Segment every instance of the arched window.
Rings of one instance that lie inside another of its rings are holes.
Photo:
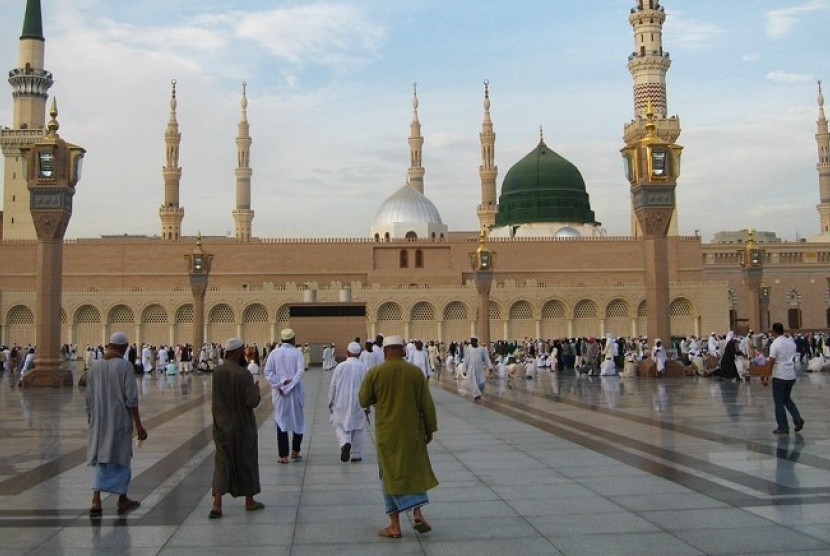
[[[415,268],[423,268],[424,265],[423,260],[423,251],[419,249],[415,251]]]
[[[409,264],[408,259],[408,251],[406,250],[401,250],[399,256],[399,264],[400,268],[408,268]]]
[[[405,239],[408,241],[416,241],[418,238],[417,233],[413,231],[410,231],[405,234]]]
[[[384,235],[384,240],[387,242],[391,241],[390,240],[390,236],[389,232],[386,232]]]

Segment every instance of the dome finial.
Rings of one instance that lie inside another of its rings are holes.
[[[49,135],[53,137],[57,135],[57,132],[59,128],[59,124],[57,120],[58,110],[56,101],[56,97],[53,97],[49,112],[51,119],[48,124],[48,129]]]
[[[484,86],[484,105],[485,111],[489,112],[491,104],[489,94],[489,85],[490,83],[488,79],[483,80]]]
[[[417,95],[417,84],[415,81],[413,84],[413,99],[412,104],[413,108],[416,113],[419,107],[419,103]]]
[[[171,111],[175,111],[177,107],[176,87],[177,83],[176,79],[172,79],[171,82],[171,89],[172,87],[170,105]]]
[[[544,132],[543,127],[541,124],[539,127],[540,141],[540,145],[544,145],[545,144],[544,139]]]
[[[243,112],[247,110],[248,105],[247,94],[247,82],[243,80],[242,84],[243,90],[242,94],[241,107],[243,111]]]
[[[824,99],[822,85],[822,80],[820,79],[817,81],[819,93],[818,96],[818,103],[820,108],[823,108],[824,104]]]

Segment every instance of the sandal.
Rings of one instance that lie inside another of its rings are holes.
[[[379,537],[395,539],[401,538],[401,533],[393,533],[389,530],[388,526],[387,528],[381,529],[378,533]]]
[[[117,510],[118,514],[124,514],[129,512],[139,507],[141,502],[134,500],[128,499],[123,503],[119,504]]]
[[[290,457],[293,460],[300,460],[303,458],[302,457],[299,452],[296,452],[292,451]]]
[[[423,534],[431,531],[432,529],[428,522],[424,520],[416,520],[413,525],[413,529],[419,533]]]
[[[223,514],[222,510],[218,510],[212,509],[208,515],[209,519],[217,519],[221,518]]]
[[[260,502],[255,502],[254,504],[250,506],[246,506],[246,511],[256,511],[261,510],[265,508],[264,504]]]
[[[280,464],[288,464],[289,462],[288,458],[284,457],[280,458],[276,461]]]
[[[99,506],[92,506],[89,510],[89,517],[94,518],[99,518],[102,516],[103,512],[101,507]]]

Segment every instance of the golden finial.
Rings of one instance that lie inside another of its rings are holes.
[[[650,99],[647,101],[646,112],[646,139],[652,139],[656,138],[656,124],[654,120],[654,112],[652,103]]]
[[[201,231],[198,231],[197,235],[196,246],[196,252],[201,254],[202,250],[202,236]]]
[[[59,128],[59,124],[57,120],[58,110],[56,101],[56,97],[53,97],[49,112],[51,119],[48,124],[47,128],[50,136],[56,136]]]

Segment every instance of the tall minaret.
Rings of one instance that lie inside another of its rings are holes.
[[[37,239],[29,207],[29,194],[24,176],[20,148],[33,143],[43,136],[46,118],[46,106],[49,88],[53,85],[53,75],[44,69],[45,47],[40,0],[28,0],[19,45],[18,67],[10,71],[8,80],[12,88],[13,104],[13,126],[9,129],[0,126],[0,147],[5,158],[2,239]]]
[[[482,163],[479,170],[481,186],[481,203],[477,208],[477,212],[480,222],[480,227],[488,229],[495,225],[496,216],[498,212],[496,184],[498,169],[494,162],[495,141],[496,137],[493,128],[490,112],[489,81],[484,80],[484,117],[480,136]]]
[[[417,95],[417,84],[413,84],[413,98],[412,102],[413,110],[413,118],[410,125],[411,131],[409,140],[411,160],[407,175],[407,180],[409,185],[421,193],[424,194],[424,178],[425,170],[422,165],[422,151],[424,139],[421,135],[421,126],[418,115],[419,101]]]
[[[628,67],[633,79],[634,107],[635,119],[624,126],[624,140],[627,146],[633,144],[646,136],[646,112],[650,102],[654,115],[655,133],[661,139],[671,144],[676,143],[681,131],[679,118],[676,116],[668,117],[666,76],[671,64],[669,53],[663,50],[662,37],[662,30],[666,15],[660,0],[637,0],[636,5],[630,12],[629,21],[633,28],[635,44],[634,51],[628,56]],[[631,232],[636,238],[642,235],[632,205],[631,216]],[[677,210],[675,210],[667,235],[678,235]]]
[[[164,201],[159,210],[162,230],[162,240],[178,241],[181,236],[181,225],[184,215],[184,209],[180,207],[179,200],[180,181],[182,172],[179,163],[179,151],[181,139],[177,118],[176,80],[171,80],[172,90],[170,104],[170,116],[165,134],[166,156],[166,164],[163,169],[164,187]]]
[[[818,81],[819,92],[818,97],[819,112],[817,126],[816,140],[818,148],[818,159],[817,168],[819,176],[820,203],[817,207],[820,218],[820,234],[830,234],[830,132],[828,132],[828,121],[826,118],[824,110],[824,98],[822,90],[822,82]]]
[[[236,240],[242,242],[250,242],[252,235],[252,221],[254,217],[254,212],[251,208],[251,182],[252,170],[250,166],[250,147],[252,142],[247,115],[247,108],[248,104],[246,90],[247,84],[243,82],[243,91],[241,103],[241,119],[239,123],[239,132],[236,140],[238,155],[238,164],[235,172],[236,176],[236,208],[233,212],[235,226]]]

